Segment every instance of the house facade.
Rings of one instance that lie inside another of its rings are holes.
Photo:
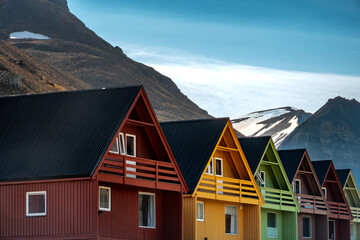
[[[188,192],[187,187],[160,127],[143,87],[137,86],[121,88],[65,92],[0,98],[0,161],[0,239],[179,239],[183,239],[182,215],[183,192]]]
[[[261,224],[260,207],[264,202],[236,136],[228,117],[219,119],[211,119],[187,121],[182,121],[161,123],[162,128],[189,188],[188,193],[184,195],[184,240],[203,240],[228,239],[261,240]]]
[[[298,203],[300,207],[300,211],[298,214],[298,239],[303,240],[307,239],[328,240],[328,214],[328,208],[326,200],[319,181],[306,149],[298,149],[294,150],[284,150],[278,151],[278,153],[285,169],[288,177],[290,181]]]
[[[351,222],[350,229],[351,240],[360,240],[360,193],[353,174],[351,170],[352,169],[342,169],[340,170],[336,170],[340,181],[343,188],[344,193],[350,208],[353,218]]]
[[[298,233],[297,229],[298,225],[297,212],[299,211],[299,207],[295,198],[294,194],[283,166],[271,137],[250,137],[246,138],[239,138],[240,144],[245,154],[246,158],[253,173],[257,184],[265,201],[265,205],[261,206],[261,239],[265,240],[272,239],[286,240],[289,239],[297,239]]]
[[[350,223],[353,218],[348,203],[346,199],[340,182],[334,166],[331,160],[326,160],[322,161],[314,161],[312,162],[320,183],[329,208],[328,235],[328,240],[350,240],[351,238]]]

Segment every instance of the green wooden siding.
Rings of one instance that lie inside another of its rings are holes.
[[[273,209],[262,208],[261,211],[261,239],[264,240],[284,239],[289,240],[289,239],[293,240],[297,239],[297,212],[273,210]],[[269,213],[275,213],[277,217],[277,238],[272,237],[268,235],[268,230],[267,228],[268,224],[267,219],[268,221],[267,214]]]

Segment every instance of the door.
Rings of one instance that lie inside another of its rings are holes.
[[[336,235],[335,230],[335,221],[333,220],[329,220],[329,240],[336,240],[335,233]]]

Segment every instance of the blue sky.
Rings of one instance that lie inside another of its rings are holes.
[[[360,0],[304,0],[300,1],[278,0],[274,1],[266,0],[230,0],[226,1],[200,0],[165,1],[161,0],[144,1],[132,0],[69,0],[70,11],[78,17],[91,29],[111,44],[120,46],[129,57],[153,67],[157,70],[173,79],[180,89],[201,107],[207,110],[214,116],[226,116],[235,117],[253,111],[289,105],[313,112],[330,98],[340,95],[350,98],[360,99],[360,72]]]

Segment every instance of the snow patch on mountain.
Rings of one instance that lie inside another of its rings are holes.
[[[41,34],[34,33],[27,31],[23,31],[21,32],[14,32],[9,35],[10,39],[33,39],[46,40],[50,39],[49,37]]]

